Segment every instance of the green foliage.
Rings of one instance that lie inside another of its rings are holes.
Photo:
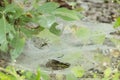
[[[59,33],[55,34],[52,34],[56,32],[51,32],[51,30],[52,26],[49,30],[47,29],[45,29],[38,34],[37,36],[41,38],[50,40],[50,42],[57,44],[60,42],[60,37],[56,35]],[[61,31],[60,30],[60,32],[61,32]]]
[[[49,14],[53,13],[59,6],[59,4],[57,3],[51,2],[47,2],[49,3],[46,3],[39,7],[38,10],[43,14],[47,14],[45,13]]]
[[[37,70],[34,74],[33,72],[26,70],[27,71],[23,70],[17,70],[13,67],[12,66],[8,66],[8,67],[4,69],[5,68],[0,68],[0,80],[42,80],[40,79],[45,80],[51,80],[50,75],[50,74],[44,71],[39,68]],[[65,80],[77,80],[82,79],[83,75],[86,75],[86,71],[80,66],[76,66],[71,68],[71,72],[66,74],[67,75],[64,75],[66,78]],[[103,71],[104,73],[102,78],[97,77],[99,76],[99,73],[94,73],[94,78],[91,79],[93,79],[100,78],[98,79],[105,80],[119,80],[120,74],[120,72],[118,71],[115,72],[109,67],[107,68]],[[60,74],[56,74],[56,78],[57,80],[61,80],[63,79],[63,75]]]
[[[55,16],[51,15],[49,16],[40,16],[39,19],[40,17],[39,23],[40,25],[46,28],[50,28],[53,24],[54,22],[55,24],[56,19],[55,21]]]
[[[72,70],[72,71],[75,76],[75,77],[79,78],[83,76],[85,72],[83,68],[80,66],[75,66],[77,67],[73,67]]]
[[[7,67],[6,69],[0,68],[0,80],[23,80],[22,77],[21,78],[18,74],[17,76],[15,69],[12,67]]]
[[[114,24],[114,28],[118,28],[120,25],[120,18],[119,16],[116,20],[116,22]]]
[[[74,20],[79,20],[79,18],[77,12],[73,10],[72,11],[65,8],[59,8],[55,10],[54,13],[56,15],[60,17],[65,20],[71,21]]]
[[[36,78],[36,80],[40,80],[41,73],[40,72],[40,68],[38,68]]]
[[[42,70],[38,68],[38,71],[37,69],[36,74],[30,71],[18,70],[17,72],[16,69],[14,67],[10,66],[9,65],[6,69],[2,68],[0,68],[0,80],[41,80],[41,78],[44,80],[50,80],[50,79],[47,73],[43,72]]]
[[[51,33],[55,33],[54,34],[59,36],[60,34],[61,36],[61,30],[57,29],[56,26],[57,25],[59,24],[55,23],[54,23],[49,30]]]
[[[107,78],[111,75],[112,71],[112,69],[111,68],[107,68],[104,72],[104,77]]]
[[[16,80],[16,78],[10,75],[7,75],[1,72],[0,73],[0,80]]]
[[[119,80],[120,72],[116,72],[113,77],[113,80]]]
[[[3,52],[4,51],[8,50],[8,40],[7,39],[11,40],[10,41],[14,38],[15,30],[12,24],[11,26],[6,20],[4,15],[3,14],[0,20],[0,29],[1,27],[0,32],[0,44],[1,44],[0,48]]]
[[[79,18],[79,17],[76,11],[72,10],[69,10],[65,8],[58,8],[59,6],[59,4],[52,2],[45,3],[41,5],[37,3],[39,2],[36,0],[35,1],[33,0],[33,2],[31,6],[33,6],[33,8],[29,10],[24,10],[24,7],[16,3],[8,4],[4,6],[6,7],[0,7],[0,40],[0,50],[1,50],[7,53],[11,52],[12,59],[16,59],[20,54],[23,50],[24,45],[27,37],[32,37],[32,35],[35,35],[44,30],[44,28],[49,29],[50,32],[56,35],[60,35],[61,33],[62,32],[55,27],[57,26],[56,19],[57,17],[66,18],[66,20],[78,20]],[[30,22],[32,22],[38,25],[38,26],[34,28],[35,27],[31,26],[27,27],[26,24]]]

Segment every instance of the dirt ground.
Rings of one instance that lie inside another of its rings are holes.
[[[40,40],[40,39],[33,41],[33,39],[29,39],[26,43],[26,45],[23,52],[14,64],[16,67],[33,71],[35,71],[38,66],[45,71],[49,73],[53,71],[56,73],[62,73],[66,74],[70,73],[71,68],[77,65],[79,65],[83,67],[86,71],[97,66],[101,64],[103,65],[104,62],[102,62],[95,60],[95,56],[100,54],[98,53],[100,53],[106,57],[107,57],[106,54],[110,54],[110,52],[106,53],[105,51],[109,49],[116,49],[116,45],[110,41],[109,40],[108,38],[114,37],[109,33],[116,31],[113,28],[114,16],[119,16],[119,14],[116,10],[116,7],[119,7],[120,5],[119,5],[115,3],[104,3],[101,1],[97,0],[99,2],[96,2],[96,0],[85,0],[80,1],[78,0],[79,6],[81,6],[86,10],[81,13],[85,16],[82,20],[71,22],[64,22],[60,20],[58,20],[59,24],[58,27],[63,27],[68,26],[75,25],[79,28],[80,27],[84,27],[89,29],[93,32],[98,31],[105,35],[106,39],[106,42],[102,45],[100,45],[93,43],[90,41],[86,44],[79,38],[76,38],[72,33],[71,29],[67,28],[64,31],[57,43],[49,39],[48,45],[42,48],[37,46],[42,46],[38,44],[42,44]],[[47,67],[46,66],[47,62],[48,62],[53,59],[61,62],[62,63],[68,63],[71,65],[65,69],[61,70],[51,70],[51,68]],[[106,60],[105,62],[107,63]]]

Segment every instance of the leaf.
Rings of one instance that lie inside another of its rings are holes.
[[[17,58],[22,52],[24,48],[25,42],[25,38],[20,37],[17,33],[16,36],[11,42],[11,44],[14,49],[12,50],[11,51],[11,56],[13,60]]]
[[[113,80],[119,80],[120,72],[116,72],[114,75]]]
[[[41,76],[41,73],[40,68],[37,69],[36,80],[40,80]]]
[[[62,30],[56,29],[56,26],[59,24],[55,23],[50,27],[49,31],[50,29],[50,33],[51,32],[54,34],[58,36],[60,36],[62,32],[60,31]]]
[[[55,24],[56,18],[55,20],[55,16],[51,15],[49,16],[41,16],[39,17],[40,19],[38,23],[39,23],[39,25],[45,28],[50,28],[53,24],[54,22]]]
[[[59,7],[59,4],[58,4],[54,2],[48,2],[44,4],[38,8],[38,11],[44,14],[48,14],[52,13],[55,9]]]
[[[83,76],[85,72],[83,68],[80,66],[76,66],[71,69],[73,73],[73,74],[76,75],[74,76],[79,78]]]
[[[3,43],[2,43],[0,47],[0,50],[4,52],[7,52],[8,48],[8,41],[7,41]]]
[[[53,14],[54,14],[59,17],[65,20],[71,21],[74,20],[79,20],[78,13],[77,12],[73,10],[69,10],[65,8],[60,8],[56,9],[54,12],[53,10]]]
[[[57,36],[49,31],[49,29],[44,29],[44,30],[40,32],[37,36],[44,39],[48,39],[51,43],[52,42],[53,45],[55,43],[56,44],[60,43],[60,37]]]
[[[7,39],[8,37],[11,41],[12,40],[15,33],[14,27],[8,23],[7,22],[4,16],[2,16],[2,18],[0,20],[0,45],[1,43],[0,49],[4,51],[7,51],[7,46],[8,42]],[[9,35],[6,35],[7,34]]]
[[[111,68],[107,68],[104,72],[104,77],[107,78],[111,75],[112,72]]]
[[[22,76],[24,76],[26,80],[35,80],[36,78],[36,76],[33,72],[29,71],[24,71],[20,74],[22,74]]]
[[[37,29],[29,29],[25,27],[22,27],[21,25],[20,29],[23,33],[25,37],[32,37],[34,35],[40,34],[38,33],[41,32],[43,29],[44,31],[44,28],[39,26]]]
[[[7,43],[6,35],[7,31],[7,27],[4,19],[2,19],[4,18],[0,19],[0,44]]]
[[[6,6],[4,10],[5,13],[11,12],[15,12],[15,6],[16,8],[15,4],[10,4]]]
[[[24,9],[20,7],[20,6],[13,3],[8,5],[5,7],[5,8],[4,12],[7,13],[13,13],[15,15],[13,15],[15,19],[21,17],[19,16],[23,15],[24,11]]]
[[[113,27],[116,28],[118,28],[120,25],[120,17],[118,17],[115,22]]]
[[[0,80],[15,80],[17,79],[13,76],[8,74],[6,74],[2,72],[0,72]]]
[[[22,78],[18,75],[17,75],[14,67],[12,66],[7,66],[7,68],[3,69],[5,68],[0,68],[0,80],[22,80]]]
[[[6,70],[11,72],[15,74],[16,74],[16,71],[14,67],[12,66],[8,66],[7,65]]]

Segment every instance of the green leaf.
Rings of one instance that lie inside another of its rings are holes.
[[[10,4],[6,6],[4,10],[5,13],[11,12],[15,12],[15,6],[16,8],[15,4]]]
[[[2,72],[0,72],[0,80],[15,80],[17,79],[13,76],[8,74],[6,74]]]
[[[49,2],[44,4],[38,8],[38,11],[44,14],[48,14],[52,13],[55,9],[59,7],[59,4],[58,4],[54,2]]]
[[[0,50],[4,52],[7,52],[8,48],[8,41],[7,41],[3,43],[2,43],[0,47]]]
[[[6,35],[7,31],[7,27],[4,19],[2,19],[4,18],[0,19],[0,44],[7,43]]]
[[[111,68],[107,68],[104,72],[104,77],[107,78],[111,75],[112,72]]]
[[[22,8],[17,5],[16,4],[15,11],[15,15],[14,13],[15,19],[18,18],[25,13],[23,8]]]
[[[76,66],[71,69],[74,75],[79,78],[83,76],[85,72],[83,68],[80,66]]]
[[[21,72],[22,76],[24,76],[26,80],[35,80],[36,78],[36,76],[33,72],[29,71],[26,70],[26,71]]]
[[[19,16],[23,15],[24,11],[24,9],[20,7],[20,6],[13,3],[8,5],[4,8],[6,9],[3,11],[7,14],[8,13],[12,13],[15,19],[21,17]]]
[[[34,35],[40,34],[38,33],[41,32],[43,29],[44,31],[44,28],[39,26],[37,29],[29,29],[25,27],[22,27],[21,25],[20,29],[26,38],[27,37],[32,37]]]
[[[14,67],[12,66],[7,66],[7,68],[3,69],[5,68],[0,68],[0,80],[24,80],[18,75],[17,74]]]
[[[69,10],[65,8],[60,8],[56,9],[54,12],[53,10],[53,14],[55,14],[57,16],[62,18],[62,19],[70,21],[75,20],[79,20],[81,18],[78,17],[78,13],[77,12],[73,10]]]
[[[120,25],[120,18],[119,16],[116,20],[116,22],[115,22],[113,27],[116,28],[118,28]]]
[[[55,44],[59,44],[60,42],[60,37],[57,36],[49,31],[49,29],[44,29],[44,30],[40,32],[37,36],[44,39],[48,39],[49,42],[52,42],[53,45],[55,42]]]
[[[17,58],[22,52],[24,48],[25,40],[26,39],[21,37],[17,34],[15,38],[14,38],[12,42],[11,40],[11,44],[14,49],[12,50],[11,51],[11,56],[13,60]]]
[[[55,16],[51,15],[49,16],[40,16],[39,19],[40,17],[39,24],[39,25],[45,28],[50,28],[53,24],[54,22],[55,24],[56,18],[55,20]]]
[[[7,46],[8,42],[7,39],[8,37],[11,41],[12,40],[15,32],[14,27],[8,23],[7,22],[4,16],[0,19],[0,45],[1,43],[0,49],[4,51],[7,51]],[[9,35],[6,35],[7,34]]]
[[[41,73],[40,68],[37,69],[36,80],[40,80],[41,76]]]
[[[14,67],[12,66],[8,66],[7,65],[6,70],[12,72],[14,74],[16,74],[16,71]]]
[[[116,72],[114,75],[113,80],[119,80],[120,74],[120,72]]]
[[[62,32],[60,32],[62,31],[58,29],[55,27],[59,24],[55,23],[50,27],[49,31],[50,29],[50,33],[51,32],[56,35],[60,36]]]

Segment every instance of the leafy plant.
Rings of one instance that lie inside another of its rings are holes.
[[[0,68],[0,80],[22,80],[22,76],[21,78],[18,74],[17,76],[15,69],[12,67],[7,67],[6,69],[2,68]]]
[[[119,16],[116,20],[116,22],[114,24],[114,28],[116,28],[120,27],[120,18]]]
[[[75,67],[74,68],[73,66],[72,71],[75,76],[75,77],[80,78],[84,75],[85,71],[82,67],[78,66]]]
[[[41,80],[41,78],[44,80],[49,80],[50,79],[47,73],[46,73],[39,68],[37,69],[36,73],[30,72],[32,71],[29,71],[25,70],[27,71],[23,70],[17,70],[13,67],[12,66],[8,66],[6,69],[2,68],[0,68],[0,80]]]
[[[60,35],[61,33],[61,31],[57,29],[56,28],[57,24],[56,22],[56,18],[59,17],[65,20],[69,21],[73,20],[77,20],[79,19],[78,15],[79,16],[77,12],[73,10],[69,10],[65,8],[58,8],[59,6],[59,4],[52,2],[44,3],[43,5],[39,5],[37,0],[36,0],[34,1],[33,2],[33,8],[29,10],[25,11],[24,7],[21,5],[14,3],[5,5],[4,7],[0,7],[0,36],[0,50],[11,54],[11,58],[14,59],[18,57],[23,50],[25,43],[25,42],[27,38],[37,34],[42,31],[46,28],[47,29],[52,33],[56,35]],[[26,25],[28,24],[26,23],[34,23],[38,25],[35,27]]]

